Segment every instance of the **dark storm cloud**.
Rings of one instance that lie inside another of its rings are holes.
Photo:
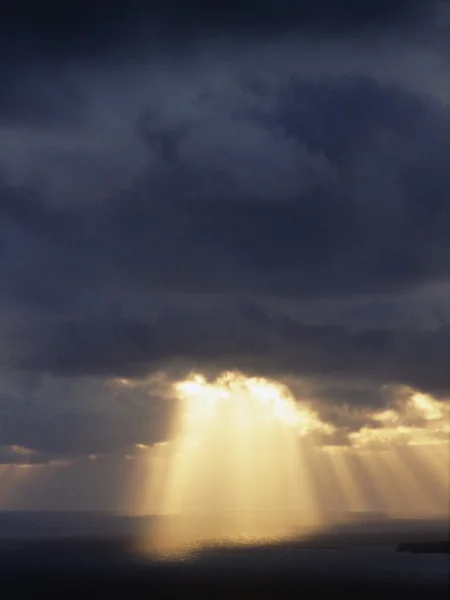
[[[447,280],[450,272],[450,111],[438,104],[393,86],[383,86],[368,78],[339,78],[322,82],[291,81],[279,90],[276,107],[269,113],[254,110],[234,116],[231,122],[255,123],[250,135],[267,135],[266,142],[280,145],[280,153],[260,158],[269,161],[262,172],[256,164],[241,162],[239,138],[224,155],[219,137],[216,146],[198,135],[195,125],[176,135],[178,124],[158,123],[158,116],[151,119],[143,134],[149,146],[151,166],[139,183],[99,204],[53,205],[36,192],[4,184],[0,191],[0,271],[4,284],[2,296],[42,308],[74,303],[99,286],[110,287],[115,282],[140,292],[249,294],[267,297],[324,297],[406,290],[431,282]],[[319,159],[316,176],[308,183],[308,169]],[[205,164],[194,162],[199,153]]]
[[[386,383],[402,383],[433,391],[450,390],[450,331],[446,328],[429,332],[413,332],[380,330],[364,330],[352,332],[338,326],[307,326],[282,316],[264,314],[260,309],[247,306],[234,311],[217,311],[205,316],[204,311],[162,312],[153,324],[117,318],[92,320],[68,323],[54,331],[21,366],[68,375],[141,376],[157,370],[175,366],[185,371],[210,368],[214,370],[235,369],[277,377],[286,375],[361,378],[377,382],[380,386]]]
[[[32,127],[45,128],[49,126],[60,127],[65,127],[69,124],[73,127],[81,123],[83,115],[83,97],[70,80],[62,73],[48,75],[44,69],[30,70],[19,70],[15,68],[1,68],[0,72],[2,83],[2,92],[0,96],[0,127],[18,124],[22,127]]]
[[[152,28],[171,39],[202,35],[239,34],[254,36],[280,32],[338,33],[370,30],[422,22],[432,15],[436,2],[428,0],[371,0],[363,3],[356,0],[295,0],[271,0],[240,2],[236,0],[221,0],[213,4],[203,0],[192,0],[186,3],[175,0],[164,0],[149,3],[144,0],[131,0],[125,4],[100,1],[94,4],[86,0],[72,0],[59,4],[44,1],[37,4],[31,0],[8,0],[2,12],[2,37],[20,36],[31,44],[49,52],[82,53],[111,50],[111,46],[139,24]]]
[[[320,82],[291,81],[279,89],[274,110],[242,112],[232,118],[258,124],[256,129],[282,139],[300,162],[319,153],[332,177],[308,185],[284,172],[282,163],[270,163],[262,181],[257,171],[242,180],[242,166],[236,156],[221,165],[221,155],[208,154],[209,166],[192,162],[196,129],[166,123],[154,114],[139,123],[152,160],[147,174],[135,186],[98,204],[54,205],[35,192],[4,185],[0,193],[0,206],[2,298],[36,315],[29,325],[14,333],[10,353],[14,366],[70,375],[140,374],[179,363],[190,367],[237,368],[274,374],[331,374],[405,383],[429,389],[448,389],[450,364],[448,331],[427,334],[363,329],[355,333],[339,327],[310,327],[280,314],[271,317],[259,303],[264,299],[336,297],[407,290],[434,281],[447,281],[450,271],[450,121],[448,109],[394,86],[383,86],[368,78],[341,78]],[[133,299],[153,295],[147,310],[152,319],[131,318]],[[128,299],[111,308],[106,298],[117,286],[128,291]],[[246,306],[232,299],[242,294],[252,299]],[[200,299],[212,297],[207,311]],[[40,320],[50,310],[57,316]],[[198,309],[191,309],[198,297]]]
[[[0,465],[30,465],[47,464],[52,460],[53,456],[40,452],[16,445],[6,446],[2,446],[0,441]]]
[[[127,401],[126,393],[121,391],[126,410],[119,412],[114,410],[116,403],[111,400],[108,413],[93,412],[92,408],[95,403],[95,398],[89,399],[77,409],[55,413],[54,409],[46,410],[44,401],[38,411],[29,406],[23,406],[18,397],[11,397],[4,401],[4,412],[1,417],[0,436],[0,462],[30,463],[45,462],[53,458],[125,451],[131,446],[136,443],[149,445],[165,439],[167,435],[170,405],[163,399],[146,397],[145,402],[139,402],[139,395],[134,393],[131,409]],[[57,398],[56,405],[65,399]]]
[[[174,378],[196,368],[211,374],[229,368],[291,380],[313,379],[322,406],[381,405],[380,385],[399,383],[443,393],[450,388],[450,339],[445,316],[439,330],[421,331],[418,323],[400,319],[408,310],[408,293],[420,304],[433,284],[445,314],[450,270],[450,122],[444,35],[435,28],[436,3],[423,1],[320,2],[199,3],[128,3],[125,11],[110,3],[67,2],[59,6],[20,2],[8,3],[0,21],[0,278],[0,439],[4,461],[15,461],[22,448],[32,448],[44,457],[108,452],[164,439],[167,415],[158,395],[136,399],[135,391],[117,397],[85,382],[92,377],[143,376],[159,370]],[[11,373],[27,386],[14,391],[3,382]],[[47,376],[67,383],[53,389],[38,382]],[[318,307],[334,304],[335,323]]]
[[[310,0],[222,1],[212,4],[203,0],[147,2],[143,0],[120,3],[80,1],[71,0],[57,5],[46,0],[37,3],[32,0],[12,0],[6,2],[0,22],[0,75],[2,86],[0,97],[0,123],[18,123],[44,126],[50,124],[60,126],[81,125],[84,99],[67,73],[67,64],[77,64],[83,72],[87,63],[114,64],[124,61],[135,64],[151,55],[151,64],[163,64],[180,53],[186,42],[191,41],[187,48],[194,53],[202,41],[240,37],[247,43],[264,38],[282,39],[288,35],[329,39],[356,34],[356,39],[381,34],[393,34],[397,40],[402,31],[419,30],[422,37],[428,23],[432,34],[430,40],[436,40],[436,27],[440,21],[440,0],[372,0],[364,3],[354,0]]]

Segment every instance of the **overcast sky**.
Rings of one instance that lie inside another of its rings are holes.
[[[391,386],[408,386],[444,399],[450,395],[450,14],[448,3],[429,0],[327,0],[236,2],[127,1],[119,11],[107,2],[71,1],[61,2],[6,1],[0,24],[0,446],[0,462],[22,462],[25,448],[33,450],[36,462],[101,453],[123,456],[133,444],[150,444],[166,438],[171,381],[193,370],[214,374],[229,368],[288,382],[294,391],[314,396],[324,415],[333,420],[344,406],[380,409],[389,402]],[[123,387],[113,385],[116,378],[147,379],[146,385]]]

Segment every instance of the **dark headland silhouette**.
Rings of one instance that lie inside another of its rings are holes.
[[[400,552],[408,552],[415,553],[432,554],[439,553],[446,554],[450,554],[450,543],[449,539],[444,541],[415,542],[407,542],[399,544],[397,551]]]

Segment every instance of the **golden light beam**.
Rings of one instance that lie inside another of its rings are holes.
[[[342,489],[346,500],[347,510],[352,513],[366,512],[370,510],[371,506],[370,499],[368,499],[362,488],[358,477],[349,458],[353,451],[350,449],[338,447],[328,454],[334,468],[338,479],[341,483]]]
[[[417,446],[416,445],[415,450],[426,465],[426,467],[430,473],[432,473],[435,478],[443,488],[448,490],[450,486],[450,443],[444,443],[442,442],[438,444]]]
[[[183,543],[192,546],[228,540],[266,540],[294,534],[302,522],[311,528],[319,516],[311,482],[308,445],[299,444],[299,437],[311,431],[329,430],[331,426],[324,425],[309,407],[297,405],[285,387],[260,378],[247,378],[237,374],[226,373],[211,384],[199,375],[174,386],[179,395],[179,406],[175,417],[171,455],[168,459],[167,476],[161,496],[161,513],[168,518],[162,519],[155,544],[167,551],[172,547],[179,549]]]
[[[421,501],[424,510],[431,514],[441,514],[450,508],[447,501],[450,473],[440,472],[436,477],[436,472],[424,458],[424,453],[423,446],[414,445],[399,448],[394,459],[396,465],[401,464],[403,467],[403,472],[407,473],[409,481],[414,485],[413,492],[415,497]],[[439,462],[439,457],[435,456],[434,461],[435,465]]]
[[[395,452],[391,451],[378,450],[376,451],[367,450],[360,453],[361,459],[369,471],[382,503],[383,512],[393,517],[397,517],[400,515],[414,515],[417,511],[417,496],[414,496],[412,501],[410,494],[416,490],[404,467],[397,459]],[[422,499],[422,490],[420,490],[419,497],[419,506]]]
[[[12,464],[0,466],[0,509],[10,509],[19,506],[22,499],[27,498],[27,489],[35,483],[36,479],[39,475],[41,470],[38,465],[23,465]]]
[[[427,482],[442,482],[444,470],[449,464],[448,454],[437,441],[448,429],[445,419],[447,406],[427,396],[412,392],[396,408],[373,413],[373,418],[381,424],[376,427],[364,426],[359,431],[349,434],[347,446],[327,446],[327,436],[336,430],[332,425],[322,422],[308,402],[296,402],[285,386],[260,378],[247,378],[237,373],[226,373],[211,383],[199,374],[177,384],[178,406],[174,420],[172,441],[168,442],[165,456],[157,463],[152,460],[152,468],[159,483],[146,486],[159,501],[148,502],[164,517],[153,541],[155,548],[170,550],[233,540],[237,543],[247,540],[259,541],[297,534],[303,529],[320,527],[330,519],[330,513],[343,511],[355,514],[374,511],[397,516],[420,516],[446,513],[427,488]],[[433,443],[443,460],[436,461],[424,447]],[[398,449],[406,447],[407,456]]]

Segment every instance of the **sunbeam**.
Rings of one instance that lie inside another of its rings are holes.
[[[389,408],[367,413],[364,426],[344,434],[342,429],[321,420],[312,399],[295,398],[287,387],[278,382],[226,372],[212,382],[199,374],[173,385],[175,396],[172,428],[168,440],[152,444],[135,443],[126,447],[120,455],[88,455],[72,460],[55,460],[42,464],[32,464],[37,457],[32,451],[16,446],[4,448],[4,456],[14,457],[15,464],[0,464],[0,509],[31,510],[35,508],[49,510],[91,509],[98,506],[128,514],[153,518],[143,520],[140,548],[159,557],[182,555],[214,544],[253,544],[314,535],[337,522],[362,518],[371,514],[394,519],[449,519],[450,482],[449,403],[410,390]],[[125,380],[118,385],[134,386]]]
[[[144,491],[139,500],[139,513],[159,515],[158,526],[147,535],[146,545],[152,552],[164,554],[191,550],[207,545],[225,543],[254,543],[310,534],[339,519],[371,513],[381,513],[390,518],[424,518],[447,517],[448,482],[447,444],[438,437],[447,431],[446,406],[425,395],[412,392],[401,406],[373,414],[372,418],[379,426],[365,426],[349,435],[347,444],[333,445],[334,426],[323,422],[308,402],[296,400],[285,386],[273,381],[227,372],[211,383],[198,374],[175,385],[178,402],[173,424],[171,441],[146,449],[140,461],[138,478]]]
[[[316,527],[319,521],[319,512],[308,465],[310,459],[308,446],[299,443],[299,438],[315,431],[332,431],[332,426],[322,423],[314,411],[307,406],[298,405],[285,387],[265,379],[249,378],[234,373],[226,373],[210,384],[200,375],[175,385],[179,402],[174,424],[173,437],[165,481],[160,485],[159,514],[164,516],[153,544],[156,549],[165,551],[192,548],[205,544],[231,542],[237,543],[266,541],[296,534],[301,527],[309,529]]]

